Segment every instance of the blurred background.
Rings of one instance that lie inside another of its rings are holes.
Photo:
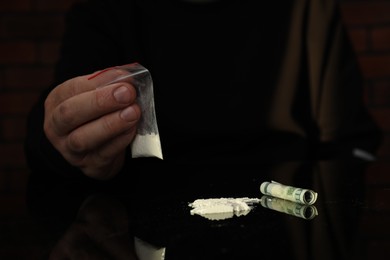
[[[53,76],[53,66],[57,59],[60,42],[64,28],[64,14],[73,3],[82,0],[1,0],[0,5],[0,212],[2,217],[12,218],[21,215],[25,210],[24,203],[24,194],[28,176],[28,170],[24,156],[23,145],[25,130],[26,117],[32,105],[36,101],[41,90],[51,83]],[[385,139],[380,148],[378,155],[381,160],[385,161],[390,159],[390,0],[340,0],[342,9],[342,15],[357,53],[365,80],[365,98],[367,106],[377,122],[385,132]],[[370,193],[370,202],[376,207],[385,207],[375,199],[387,197],[390,201],[390,191],[378,193],[376,187],[390,183],[390,168],[379,164],[367,176],[367,186]],[[374,252],[381,248],[390,247],[390,242],[370,229],[369,221],[388,221],[390,214],[390,207],[387,216],[380,215],[373,212],[366,219],[368,248]],[[20,248],[9,246],[7,248],[0,246],[0,253],[5,250],[17,252]],[[5,245],[1,240],[1,229],[5,227],[0,224],[0,244]],[[15,219],[15,227],[23,221]],[[19,228],[24,229],[22,224]]]

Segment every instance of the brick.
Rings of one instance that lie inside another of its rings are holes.
[[[0,144],[0,164],[3,171],[6,168],[14,168],[25,167],[26,165],[26,160],[24,154],[24,147],[22,142],[18,142],[16,143],[12,143]]]
[[[49,86],[53,79],[53,67],[41,67],[36,66],[20,67],[12,67],[5,69],[4,74],[5,74],[4,78],[4,89],[27,89],[31,90],[32,89],[41,90]]]
[[[25,93],[21,92],[21,93],[14,92],[12,93],[3,93],[0,97],[0,116],[20,116],[27,115],[31,109],[33,105],[34,104],[35,104],[39,96],[39,93]]]
[[[55,41],[55,40],[51,41],[46,41],[38,43],[37,54],[37,61],[42,64],[51,65],[53,65],[58,61],[61,44],[60,40]]]
[[[9,176],[9,192],[13,194],[19,194],[24,192],[25,191],[28,184],[29,178],[29,173],[30,173],[28,168],[27,165],[23,165],[23,167],[13,168],[8,172]]]
[[[369,78],[388,77],[390,76],[390,54],[384,54],[382,55],[360,55],[358,56],[358,60],[362,69],[362,72],[365,78]]]
[[[1,69],[0,67],[0,91],[2,90],[5,83],[4,82],[5,80],[4,77],[5,79],[4,74],[4,69]]]
[[[0,172],[0,194],[14,194],[23,193],[26,189],[28,183],[29,173],[27,166],[23,166],[25,167],[15,167],[4,169]]]
[[[5,42],[0,42],[0,64],[6,64],[8,65],[18,63],[26,64],[34,62],[36,58],[35,47],[34,43],[29,41],[9,41]]]
[[[368,201],[370,209],[371,209],[375,211],[388,212],[390,217],[390,203],[389,205],[390,197],[390,189],[388,188],[383,188],[383,186],[381,187],[373,187],[369,189],[367,197],[370,200]],[[389,224],[390,226],[390,221]]]
[[[376,82],[379,82],[379,80],[373,79],[363,79],[363,95],[364,101],[368,109],[376,109],[379,107],[374,103],[375,97],[374,98],[375,93],[375,89],[374,87]]]
[[[390,134],[386,133],[385,132],[384,137],[382,143],[379,148],[377,153],[378,157],[382,160],[390,160]]]
[[[375,185],[390,185],[390,162],[386,161],[378,161],[371,164],[367,167],[366,174],[366,183],[368,186]]]
[[[71,6],[72,5],[77,2],[84,2],[81,0],[58,0],[54,1],[50,0],[37,0],[33,3],[35,4],[34,9],[41,11],[64,11],[68,10]]]
[[[376,81],[372,83],[371,90],[372,90],[372,94],[370,97],[370,102],[371,100],[373,106],[382,107],[390,107],[390,76],[389,79],[380,80],[376,80]]]
[[[23,193],[19,194],[9,194],[0,196],[0,205],[2,205],[2,207],[0,207],[0,214],[2,217],[11,216],[11,217],[15,216],[19,216],[19,217],[27,212],[25,195],[26,194]]]
[[[362,28],[357,29],[353,28],[352,29],[348,29],[348,33],[355,50],[357,53],[365,51],[368,49],[368,33],[366,29],[360,29]]]
[[[388,260],[390,256],[390,239],[386,239],[380,238],[382,239],[371,239],[367,244],[367,255],[370,257],[366,259],[384,260]]]
[[[374,51],[389,51],[390,49],[390,26],[386,26],[386,27],[377,28],[373,28],[372,33],[372,37],[371,35],[372,41],[372,47]]]
[[[64,28],[64,24],[63,17],[57,14],[33,13],[32,14],[28,13],[27,14],[21,13],[23,14],[16,14],[2,16],[1,35],[4,37],[16,39],[58,39],[62,36]]]
[[[0,1],[0,9],[2,12],[6,12],[15,11],[21,12],[30,10],[31,6],[31,0],[10,0],[12,1],[2,0],[4,1]]]
[[[360,1],[358,2],[346,2],[341,4],[341,10],[343,19],[347,26],[356,25],[363,25],[382,24],[390,22],[390,1]]]
[[[12,141],[10,142],[19,141],[23,141],[26,135],[26,121],[25,117],[12,117],[8,118],[0,118],[0,140],[6,140],[7,142]]]
[[[390,131],[390,119],[389,121],[390,115],[390,108],[379,108],[377,109],[371,109],[370,112],[372,115],[374,119],[384,131]]]
[[[364,102],[367,107],[370,107],[371,105],[371,93],[372,91],[371,82],[367,81],[369,80],[364,80],[366,81],[363,81],[363,92],[362,94]]]
[[[385,234],[387,237],[388,235],[388,230],[384,230],[383,227],[388,226],[389,226],[390,213],[388,214],[379,214],[375,212],[370,209],[366,209],[366,212],[363,212],[361,216],[361,231],[367,236],[372,238],[373,237],[379,237]],[[370,210],[370,212],[367,211]]]

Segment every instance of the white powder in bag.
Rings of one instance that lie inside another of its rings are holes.
[[[144,157],[153,156],[158,158],[163,159],[162,150],[161,148],[160,137],[158,134],[149,134],[145,135],[137,134],[134,139],[131,145],[132,156],[133,158],[140,157]]]

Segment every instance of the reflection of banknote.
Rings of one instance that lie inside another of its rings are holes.
[[[298,203],[311,205],[314,204],[317,198],[317,193],[311,190],[294,187],[281,184],[274,181],[269,182],[263,182],[260,187],[260,190],[263,194],[291,201]]]
[[[261,204],[263,207],[278,211],[284,213],[305,219],[312,219],[318,215],[318,212],[316,207],[312,205],[306,205],[274,197],[268,196],[269,195],[264,195],[261,199]]]

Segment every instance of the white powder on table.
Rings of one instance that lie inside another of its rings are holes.
[[[261,200],[258,198],[252,198],[245,197],[241,198],[218,198],[202,199],[198,199],[188,205],[193,209],[190,211],[191,215],[196,214],[202,216],[211,220],[218,220],[230,218],[234,216],[241,216],[246,215],[253,209],[253,204],[260,203]]]

